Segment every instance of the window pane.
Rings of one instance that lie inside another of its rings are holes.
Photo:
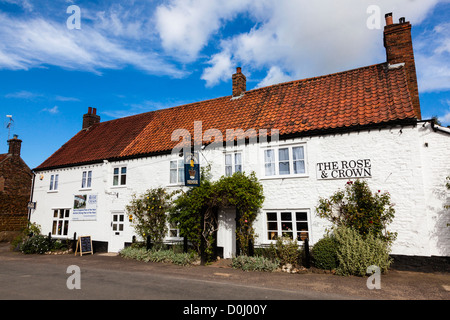
[[[86,171],[83,171],[82,174],[82,186],[80,187],[85,188],[86,186]]]
[[[304,151],[303,147],[295,147],[291,150],[293,150],[293,160],[304,160]]]
[[[305,165],[303,160],[299,160],[301,161],[294,161],[293,166],[294,164],[294,173],[296,174],[305,173]]]
[[[308,226],[307,222],[298,222],[296,223],[297,231],[308,231]]]
[[[92,175],[92,171],[89,171],[88,174],[87,184],[87,188],[90,188],[91,187]]]
[[[62,219],[64,218],[64,212],[65,210],[64,209],[60,209],[59,212],[59,218]]]
[[[127,168],[126,167],[122,167],[121,169],[121,173],[122,175],[127,173]]]
[[[68,218],[70,213],[70,211],[71,210],[67,209],[65,211],[65,217]]]
[[[119,221],[122,222],[124,221],[124,215],[119,215]]]
[[[126,175],[121,175],[121,180],[120,184],[123,185],[127,184],[126,183]]]
[[[67,235],[68,233],[68,229],[69,221],[67,220],[65,221],[64,222],[64,228],[63,235]]]
[[[118,216],[117,215],[113,215],[113,221],[116,222],[118,221]]]
[[[271,240],[277,240],[278,236],[277,232],[275,231],[272,231],[268,232],[268,239]]]
[[[119,173],[119,168],[114,168],[114,175],[118,175]]]
[[[58,233],[56,234],[61,235],[62,233],[62,225],[63,221],[61,220],[59,220],[58,223]]]
[[[307,221],[307,213],[305,212],[296,212],[296,220],[299,221]]]
[[[231,166],[232,164],[232,155],[230,154],[226,154],[225,157],[225,163],[228,167],[228,165]]]
[[[56,218],[58,217],[58,210],[54,210],[54,212],[53,217]]]
[[[275,162],[274,151],[275,150],[269,149],[267,150],[265,150],[265,163],[273,163]]]
[[[56,235],[57,229],[57,221],[53,221],[52,234],[55,235]]]
[[[177,167],[177,161],[176,160],[174,161],[170,161],[170,169],[176,169]]]
[[[113,184],[114,186],[118,185],[118,177],[116,174],[113,178]]]
[[[175,169],[171,169],[170,172],[170,183],[177,183],[177,170]]]
[[[283,237],[287,237],[288,238],[293,239],[293,234],[294,233],[290,232],[283,231],[282,234]]]
[[[231,176],[232,174],[232,166],[226,166],[225,169],[225,175],[227,176]]]
[[[175,228],[174,230],[170,230],[169,235],[171,237],[177,237],[177,231]]]
[[[178,173],[179,173],[178,178],[180,183],[184,183],[185,181],[185,175],[183,166],[182,168],[177,169],[179,170]]]
[[[281,220],[284,221],[291,221],[292,219],[291,212],[281,212]]]
[[[235,168],[235,172],[242,172],[242,165],[236,165]]]
[[[51,175],[50,183],[49,190],[53,190],[53,187],[54,175]]]
[[[268,222],[268,230],[275,231],[277,231],[278,227],[277,226],[277,222]]]
[[[289,162],[280,162],[279,165],[279,174],[281,175],[285,175],[290,173]]]
[[[279,161],[289,161],[289,149],[287,148],[282,148],[284,149],[279,149]]]
[[[283,231],[292,231],[293,229],[292,222],[282,222],[281,227]]]
[[[58,188],[58,179],[59,175],[57,174],[55,175],[54,186],[54,190],[57,190]]]
[[[123,224],[119,224],[119,231],[123,231]]]
[[[309,238],[308,236],[308,232],[298,232],[297,235],[297,240],[299,241],[303,241],[308,238]]]
[[[242,160],[241,153],[235,153],[235,165],[240,165],[242,164]]]
[[[277,213],[275,212],[267,212],[267,220],[270,221],[277,221]]]
[[[112,230],[115,231],[117,231],[117,224],[113,224],[112,226]]]
[[[266,162],[265,167],[265,174],[266,176],[270,176],[275,175],[275,165],[276,164],[272,163],[267,164]]]

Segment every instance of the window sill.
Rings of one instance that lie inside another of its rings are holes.
[[[118,185],[114,186],[110,186],[110,189],[118,189],[127,188],[127,185]]]
[[[80,188],[79,191],[90,191],[93,189],[91,188]]]
[[[58,190],[47,190],[47,193],[57,193],[60,191]]]

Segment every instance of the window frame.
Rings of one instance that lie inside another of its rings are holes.
[[[82,172],[82,176],[81,189],[85,190],[86,189],[91,189],[92,187],[92,170],[85,170]]]
[[[288,144],[280,144],[272,146],[266,146],[262,147],[262,175],[261,179],[286,178],[305,177],[309,177],[307,155],[307,150],[306,143],[290,143]],[[303,159],[294,159],[294,148],[303,148]],[[304,172],[298,173],[294,173],[295,165],[296,162],[300,162],[303,161],[304,168]],[[280,172],[280,164],[289,162],[289,172],[284,174]],[[280,160],[280,151],[288,148],[288,160],[284,159]],[[273,154],[273,159],[270,159],[270,157],[266,158],[266,156],[270,149]],[[267,173],[269,168],[273,168],[269,171],[273,172],[273,174],[269,175]],[[274,160],[269,162],[265,160]]]
[[[184,163],[184,159],[171,159],[169,162],[169,184],[172,185],[184,185],[185,183]],[[176,181],[172,181],[172,172],[176,170]],[[172,162],[176,162],[176,168],[172,167]]]
[[[268,209],[264,211],[265,226],[264,230],[265,238],[268,243],[275,243],[277,239],[285,233],[292,232],[292,239],[296,239],[299,244],[305,240],[302,234],[306,233],[306,236],[311,243],[310,209],[274,209],[272,210]],[[283,223],[291,223],[292,231],[283,230]],[[298,228],[299,224],[303,224],[306,223],[306,231]],[[306,220],[302,219],[297,219],[297,214],[305,215]],[[276,232],[276,237],[272,239],[269,235],[270,232]],[[269,214],[275,214],[276,220],[272,219],[274,218],[269,219]],[[287,213],[290,213],[290,220],[282,215]],[[276,222],[277,229],[275,230],[273,227]],[[269,227],[269,223],[271,223],[271,227]]]
[[[228,176],[232,176],[234,173],[239,172],[243,173],[244,172],[243,165],[243,152],[241,151],[231,151],[229,152],[224,152],[224,164],[225,168],[224,175],[228,177]],[[238,165],[236,162],[236,158],[238,154],[240,157],[240,162]],[[231,164],[227,164],[227,156],[231,157]],[[227,173],[227,168],[231,168],[231,174]],[[235,167],[240,166],[240,171],[237,171]]]
[[[50,182],[48,191],[51,192],[57,192],[59,187],[59,174],[51,174],[50,178]]]
[[[52,218],[52,222],[51,235],[55,237],[68,237],[69,235],[69,230],[71,218],[71,208],[52,208],[53,214]]]
[[[123,187],[127,185],[127,183],[128,167],[125,165],[121,165],[123,166],[117,166],[113,167],[112,178],[112,187]],[[115,179],[117,176],[117,184],[115,184],[116,179]],[[123,184],[122,181],[124,177],[125,181]],[[116,174],[115,170],[118,170],[118,173]],[[123,169],[125,169],[125,173],[123,173]]]

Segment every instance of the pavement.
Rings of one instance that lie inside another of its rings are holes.
[[[339,276],[328,273],[317,273],[310,270],[302,273],[292,274],[281,272],[247,272],[231,268],[230,260],[222,260],[207,266],[179,266],[171,264],[144,262],[121,258],[116,254],[96,253],[92,255],[74,256],[74,254],[50,255],[27,255],[9,250],[9,244],[0,242],[0,262],[14,261],[22,263],[42,263],[67,266],[72,265],[78,265],[82,268],[97,269],[157,274],[166,277],[193,279],[207,283],[225,283],[243,287],[265,288],[281,292],[313,292],[318,299],[323,299],[388,300],[450,300],[450,273],[444,272],[435,272],[429,273],[409,271],[390,270],[387,274],[380,275],[380,288],[369,289],[367,285],[368,277]]]

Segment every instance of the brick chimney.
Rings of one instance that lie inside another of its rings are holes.
[[[8,140],[9,148],[8,154],[12,155],[14,157],[20,157],[21,147],[22,140],[18,139],[18,135],[14,135],[12,139]]]
[[[411,33],[411,25],[409,21],[405,21],[404,17],[400,18],[398,23],[393,23],[392,13],[385,14],[386,25],[384,28],[384,44],[386,51],[387,62],[389,65],[393,65],[401,63],[405,63],[405,68],[409,91],[410,92],[413,106],[416,117],[421,121],[421,114],[417,80]]]
[[[242,68],[238,67],[236,69],[236,73],[232,75],[232,96],[234,97],[238,97],[242,95],[246,90],[246,79],[245,75],[241,73],[241,69]]]
[[[100,116],[96,114],[96,108],[94,108],[88,107],[88,113],[83,115],[83,118],[82,129],[85,129],[91,127],[93,124],[101,122],[100,121]]]

